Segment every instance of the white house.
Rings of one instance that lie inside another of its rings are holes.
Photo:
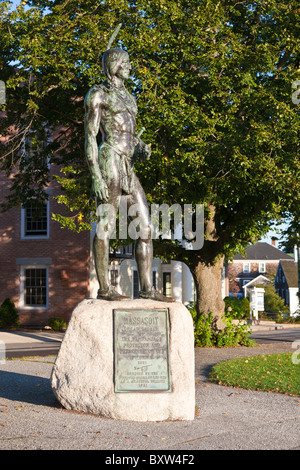
[[[168,297],[172,297],[177,301],[187,304],[195,301],[195,289],[192,275],[188,267],[182,262],[170,260],[166,263],[159,259],[154,259],[152,268],[153,284],[154,287]],[[109,268],[111,283],[123,295],[132,298],[137,298],[139,291],[139,283],[136,263],[133,256],[133,245],[120,248],[111,253],[112,255]],[[90,248],[91,252],[90,261],[90,297],[96,298],[99,287],[94,262],[94,258],[92,252],[92,242],[95,231],[95,226],[91,232],[91,239]]]
[[[299,289],[298,270],[298,263],[292,260],[280,260],[277,271],[275,281],[275,288],[278,294],[284,299],[286,304],[289,305],[290,313],[292,316],[300,308],[299,301],[298,293]]]

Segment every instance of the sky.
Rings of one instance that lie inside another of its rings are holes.
[[[21,3],[21,0],[10,0],[13,5],[12,4],[13,8],[14,8]]]
[[[260,241],[262,242],[266,242],[271,244],[272,237],[275,237],[279,240],[276,242],[276,246],[278,249],[278,244],[280,240],[280,243],[283,239],[280,232],[281,232],[287,229],[288,228],[288,224],[284,224],[286,223],[283,224],[276,228],[280,231],[278,233],[275,228],[270,230],[266,235],[266,236],[261,239]]]

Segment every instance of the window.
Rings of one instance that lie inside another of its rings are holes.
[[[152,281],[154,289],[157,290],[157,272],[158,271],[154,270],[152,272]]]
[[[114,248],[110,247],[110,255],[113,259],[113,257],[122,258],[132,258],[133,256],[133,246],[131,243],[130,245],[124,246],[120,246],[116,248]]]
[[[266,267],[265,262],[259,262],[259,272],[264,273],[266,272]]]
[[[140,291],[139,284],[139,279],[137,270],[134,269],[133,272],[133,297],[134,299],[139,297],[139,289]]]
[[[49,158],[47,148],[49,144],[50,140],[50,134],[46,127],[44,127],[37,131],[29,131],[24,137],[22,145],[22,150],[21,167],[25,170],[41,171],[41,169],[45,170],[49,168]]]
[[[21,307],[28,307],[47,308],[48,304],[48,271],[47,267],[41,266],[23,266],[21,269]]]
[[[117,288],[118,286],[118,274],[119,274],[117,269],[111,269],[110,272],[110,278],[111,286]]]
[[[165,295],[167,297],[171,297],[172,295],[172,290],[171,277],[171,273],[169,272],[163,272],[163,295]]]
[[[243,272],[246,273],[250,273],[250,262],[244,262],[243,265]]]
[[[49,234],[49,206],[48,202],[44,202],[46,203],[36,204],[33,203],[26,208],[22,208],[21,217],[21,238],[48,238]]]
[[[123,254],[126,255],[130,256],[133,255],[133,244],[129,244],[129,245],[123,247]]]

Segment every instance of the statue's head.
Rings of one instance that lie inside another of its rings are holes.
[[[118,71],[120,67],[124,62],[129,63],[129,57],[127,52],[119,48],[112,48],[105,51],[103,55],[102,60],[103,70],[106,77],[110,82]]]

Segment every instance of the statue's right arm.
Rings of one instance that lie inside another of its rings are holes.
[[[92,178],[94,193],[99,200],[106,201],[108,198],[108,189],[106,184],[102,177],[98,159],[98,152],[97,135],[99,131],[101,112],[101,106],[103,98],[102,91],[98,89],[91,89],[85,97],[85,152]]]

